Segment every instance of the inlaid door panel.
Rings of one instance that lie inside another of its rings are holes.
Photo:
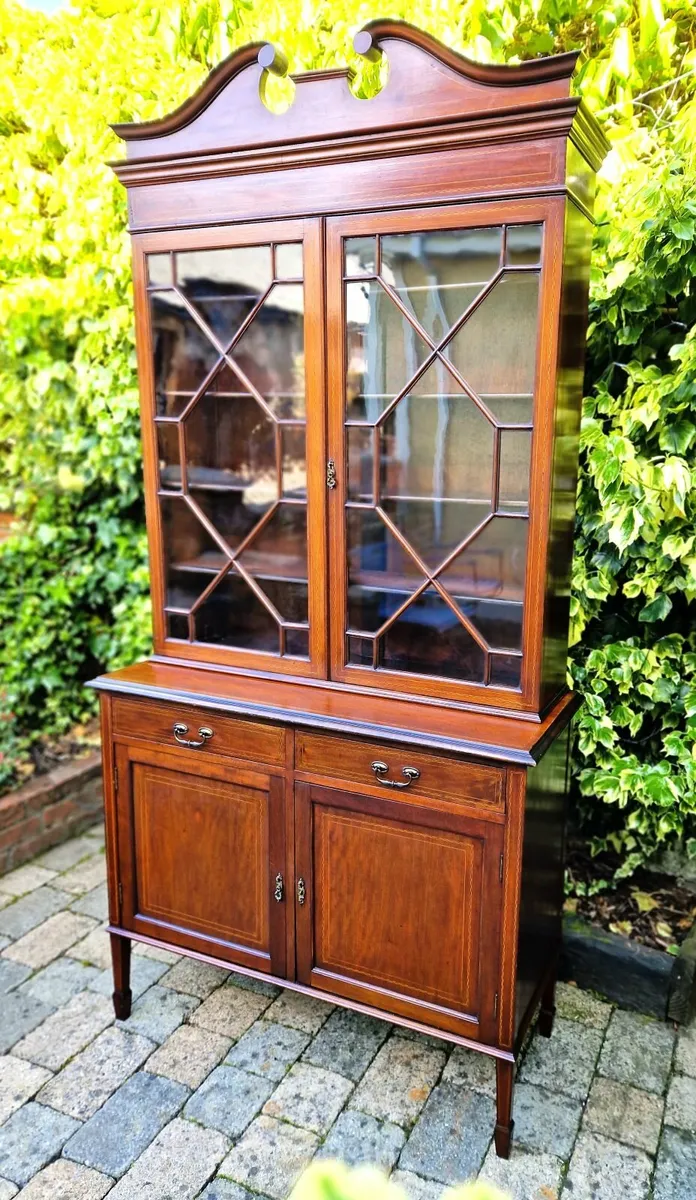
[[[312,986],[468,1036],[489,1036],[496,985],[500,896],[499,868],[502,828],[440,812],[304,784],[296,788],[296,867],[298,880],[297,927],[298,978]]]
[[[143,300],[139,339],[150,525],[156,549],[153,564],[157,649],[168,654],[301,674],[321,674],[325,657],[323,433],[323,333],[319,312],[322,283],[318,222],[294,222],[172,235],[148,235],[136,240],[135,281]]]
[[[125,927],[273,974],[284,974],[285,910],[284,884],[278,898],[276,876],[285,877],[283,782],[256,772],[200,763],[185,765],[183,759],[140,747],[118,748],[120,841],[129,879],[124,887],[122,921]]]
[[[547,267],[544,247],[561,211],[552,204],[524,202],[329,219],[327,253],[329,452],[336,469],[336,487],[330,499],[332,677],[357,684],[513,707],[530,707],[539,649],[536,622],[529,615],[543,578],[544,488],[530,494],[531,463],[549,450],[548,414],[553,410],[555,330],[543,317],[561,284],[556,260]]]

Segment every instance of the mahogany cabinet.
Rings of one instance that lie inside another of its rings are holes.
[[[542,1032],[550,1034],[562,898],[568,724],[577,704],[564,679],[594,176],[606,149],[602,133],[570,89],[574,54],[502,68],[471,63],[405,23],[377,20],[356,36],[357,52],[389,61],[388,82],[371,101],[355,98],[347,70],[296,75],[294,103],[281,115],[264,106],[267,73],[285,71],[282,54],[258,44],[238,51],[175,113],[151,124],[118,126],[128,157],[113,166],[129,192],[155,648],[151,660],[101,677],[110,909],[117,1014],[128,1016],[131,940],[169,946],[494,1055],[498,1082],[497,1150],[509,1154],[514,1065],[525,1031],[540,1005]]]

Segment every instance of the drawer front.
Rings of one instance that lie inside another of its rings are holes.
[[[188,740],[203,744],[191,748],[192,754],[216,754],[262,763],[283,765],[285,756],[285,732],[282,726],[269,725],[240,718],[223,716],[215,712],[184,705],[125,699],[117,697],[113,700],[112,717],[114,736],[125,740],[142,739],[169,747],[184,744]],[[213,731],[211,737],[200,736],[200,729]],[[187,726],[186,731],[180,729],[176,737],[174,725]]]
[[[376,787],[393,798],[470,803],[497,811],[504,810],[504,770],[477,763],[466,762],[403,745],[390,745],[302,732],[295,734],[295,767],[297,771]],[[386,765],[387,771],[373,769],[373,763]],[[414,768],[418,775],[409,775],[408,768]],[[392,781],[402,786],[391,786]]]

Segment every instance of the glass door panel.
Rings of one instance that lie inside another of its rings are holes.
[[[342,238],[344,373],[343,443],[345,450],[345,610],[343,664],[393,676],[382,685],[392,687],[395,675],[430,677],[459,683],[520,689],[529,510],[529,493],[543,224],[537,221],[357,235]]]
[[[165,637],[202,647],[219,647],[233,652],[269,655],[301,673],[310,660],[310,557],[308,551],[308,480],[304,241],[271,239],[253,244],[182,249],[145,255],[155,397],[154,411],[159,519],[162,546]],[[321,423],[321,394],[312,401]]]

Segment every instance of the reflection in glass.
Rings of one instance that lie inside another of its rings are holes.
[[[382,236],[382,277],[392,286],[435,344],[439,343],[454,323],[464,312],[499,268],[502,243],[502,229],[496,227],[447,231],[428,231],[410,234]]]
[[[179,614],[173,614],[169,613],[167,616],[167,637],[171,638],[188,641],[189,634],[188,623],[188,618]]]
[[[435,571],[458,545],[474,531],[489,514],[490,506],[488,502],[468,503],[455,501],[412,499],[404,500],[388,500],[384,498],[382,504],[384,511],[430,571]],[[399,556],[409,557],[398,545]]]
[[[155,384],[157,391],[163,393],[194,393],[200,386],[219,360],[219,355],[211,342],[175,292],[150,293],[150,301],[154,354]]]
[[[376,237],[372,236],[345,239],[345,275],[350,276],[369,275],[374,274],[376,267]]]
[[[347,418],[375,421],[389,402],[405,385],[430,354],[431,350],[377,282],[346,283],[347,353]]]
[[[521,679],[522,657],[500,654],[493,654],[491,658],[490,685],[513,688],[519,688]]]
[[[520,266],[539,265],[541,253],[542,224],[535,224],[516,226],[508,226],[506,240],[506,265]]]
[[[276,279],[302,279],[303,273],[303,248],[302,243],[288,243],[275,245]]]
[[[473,599],[469,596],[461,595],[454,591],[453,595],[459,608],[470,620],[473,625],[484,637],[490,646],[505,649],[521,649],[522,623],[522,604],[514,601],[496,599],[492,600]]]
[[[484,599],[503,599],[522,603],[524,592],[528,523],[525,519],[494,517],[485,528],[442,574],[441,581],[452,595]]]
[[[501,434],[499,508],[506,511],[526,513],[528,509],[530,476],[531,446],[531,431],[521,430],[502,430]]]
[[[304,294],[302,285],[290,284],[276,284],[247,329],[232,350],[232,359],[260,395],[265,399],[275,416],[286,419],[304,416]]]
[[[428,368],[414,386],[412,392],[403,397],[382,424],[382,496],[429,496],[491,501],[493,452],[493,429],[490,422],[462,390],[443,362],[439,361]]]
[[[283,497],[306,500],[307,490],[306,443],[305,426],[287,426],[282,429],[282,493]]]
[[[240,503],[258,509],[269,504],[277,498],[277,484],[275,424],[249,393],[224,394],[208,391],[201,397],[184,421],[188,482],[190,488],[236,489],[240,495]]]
[[[168,253],[164,254],[155,254],[147,255],[147,268],[148,282],[150,286],[171,286],[173,282],[172,255]]]
[[[276,654],[279,654],[279,629],[275,620],[244,580],[233,568],[197,611],[194,618],[196,641]]]
[[[309,630],[293,630],[291,629],[286,631],[286,654],[293,657],[309,659]]]
[[[348,480],[348,495],[351,500],[373,502],[373,432],[370,428],[350,427],[346,430],[347,440]]]
[[[352,635],[348,635],[346,640],[347,642],[347,660],[350,664],[362,666],[372,667],[373,663],[373,642],[369,639]]]
[[[528,394],[533,393],[536,353],[539,278],[536,273],[514,273],[503,276],[450,342],[445,353],[470,387],[483,399],[488,393],[509,395],[519,393]]]
[[[189,610],[208,585],[211,577],[225,564],[226,557],[183,498],[161,497],[160,504],[165,562],[166,607]]]
[[[268,579],[279,579],[307,583],[307,527],[306,510],[303,505],[289,505],[281,504],[264,527],[256,534],[249,546],[240,556],[240,561],[244,568],[257,579],[264,590],[266,586],[264,581]],[[287,617],[292,620],[307,620],[303,617]]]
[[[209,328],[223,347],[227,346],[243,322],[271,283],[271,255],[269,246],[260,246],[181,252],[176,255],[177,283],[184,295],[201,315]]]
[[[484,653],[435,589],[430,587],[407,608],[386,633],[382,642],[380,665],[388,669],[459,679],[464,678],[476,682],[483,682],[485,667]]]
[[[178,424],[160,422],[156,425],[158,449],[159,485],[162,490],[181,491],[181,470],[180,465]]]

